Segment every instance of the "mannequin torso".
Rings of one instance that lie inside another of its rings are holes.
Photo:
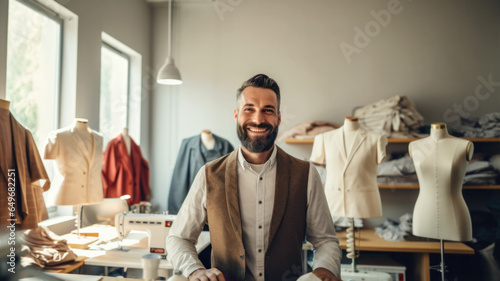
[[[467,162],[471,158],[473,151],[472,142],[451,136],[447,132],[444,122],[432,124],[430,137],[412,142],[409,147],[410,154],[413,159],[419,182],[420,188],[413,215],[413,234],[424,237],[458,241],[468,241],[472,239],[472,228],[470,215],[461,191]]]
[[[125,127],[122,131],[121,134],[125,144],[127,151],[128,155],[130,155],[131,149],[131,141],[130,137],[128,133],[128,128]]]
[[[92,132],[88,126],[87,127],[88,120],[86,119],[80,118],[76,118],[75,121],[75,133],[82,139],[84,143],[88,153],[92,153],[94,144],[93,141]]]
[[[210,130],[203,130],[201,134],[201,140],[206,149],[211,150],[213,149],[215,144],[215,140],[213,135]]]
[[[359,128],[360,126],[357,118],[355,117],[346,117],[344,123],[343,127],[344,133],[344,148],[346,155],[349,155],[352,148],[353,143],[356,136]]]

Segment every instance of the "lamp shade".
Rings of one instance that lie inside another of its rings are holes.
[[[180,73],[178,69],[175,65],[173,58],[169,56],[166,60],[165,63],[160,69],[157,76],[157,83],[167,85],[179,85],[183,83]]]

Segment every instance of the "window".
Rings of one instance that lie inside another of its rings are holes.
[[[6,98],[11,101],[10,109],[18,121],[28,128],[32,133],[39,150],[42,151],[47,135],[57,128],[59,112],[61,48],[62,20],[54,15],[27,1],[10,0],[9,7],[7,55],[7,69]]]
[[[119,134],[124,128],[128,126],[128,110],[129,84],[130,57],[107,44],[103,43],[101,50],[101,84],[100,107],[100,131],[103,136],[103,146],[106,147],[108,142]]]

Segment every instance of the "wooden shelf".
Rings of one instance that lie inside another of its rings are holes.
[[[380,190],[381,189],[419,189],[419,185],[415,184],[409,184],[391,185],[385,184],[383,185],[379,185]],[[491,185],[473,186],[465,185],[461,188],[463,189],[467,189],[471,190],[473,189],[480,190],[491,189],[493,190],[500,189],[500,185]]]
[[[356,248],[361,251],[371,251],[394,252],[428,253],[440,253],[440,241],[397,241],[399,242],[388,241],[376,235],[374,229],[364,228],[359,230],[361,237],[359,244],[356,245]],[[474,254],[474,249],[460,242],[445,242],[444,249],[446,254]],[[341,231],[337,233],[341,248],[346,249],[346,231]],[[358,235],[356,232],[356,238]]]
[[[311,144],[315,143],[313,138],[307,139],[305,139],[287,138],[286,140],[285,138],[285,143],[292,144]],[[409,143],[413,141],[418,140],[418,138],[388,138],[388,143]],[[465,139],[474,142],[500,142],[500,138],[463,138]]]
[[[314,142],[314,138],[306,139],[286,138],[288,139],[285,139],[285,143],[292,144],[313,144]]]

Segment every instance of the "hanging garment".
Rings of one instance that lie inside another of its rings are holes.
[[[48,141],[45,148],[44,159],[55,159],[60,174],[54,181],[55,191],[48,197],[53,200],[54,205],[84,205],[102,202],[103,197],[102,178],[102,152],[103,138],[101,134],[95,131],[88,129],[91,136],[89,143],[85,142],[76,127],[76,121],[74,125],[58,130],[49,134]]]
[[[118,136],[111,140],[108,144],[104,154],[102,174],[104,194],[104,198],[115,198],[127,194],[131,196],[127,201],[129,206],[143,201],[147,201],[150,193],[149,178],[149,167],[148,163],[143,157],[139,146],[131,139],[130,154],[129,156],[126,145],[123,137],[120,133]]]
[[[373,133],[361,127],[357,131],[357,133],[352,143],[352,149],[347,153],[345,149],[344,140],[344,131],[342,127],[341,128],[321,134],[315,137],[312,153],[310,159],[313,163],[326,164],[327,173],[325,185],[325,192],[332,216],[350,217],[357,218],[365,218],[380,217],[382,213],[381,201],[377,181],[377,165],[385,158],[386,154],[385,148],[387,144],[387,137]]]
[[[233,151],[234,149],[230,142],[214,134],[213,134],[215,142],[213,149],[209,150],[205,148],[201,141],[201,136],[197,135],[183,140],[178,154],[172,177],[169,194],[168,203],[168,211],[172,214],[177,214],[185,198],[196,175],[201,167],[206,163],[216,159],[224,155]]]
[[[17,121],[8,109],[0,109],[0,150],[0,164],[1,168],[0,183],[0,221],[0,226],[3,230],[12,223],[16,224],[16,230],[37,228],[39,222],[48,218],[47,212],[42,193],[48,190],[51,184],[48,177],[40,155],[30,131],[17,122]],[[8,200],[13,194],[14,201]],[[10,207],[12,207],[13,212],[11,213]],[[15,192],[12,191],[15,186]]]

